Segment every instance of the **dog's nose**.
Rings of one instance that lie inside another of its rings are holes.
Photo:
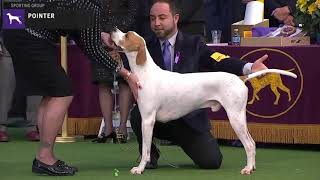
[[[116,32],[118,30],[117,26],[115,26],[111,28],[111,32]]]

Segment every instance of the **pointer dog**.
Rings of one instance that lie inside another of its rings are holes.
[[[248,131],[246,120],[246,109],[248,90],[243,81],[235,75],[223,72],[192,73],[182,74],[163,70],[155,64],[147,49],[144,39],[136,33],[131,31],[124,33],[117,29],[111,33],[111,38],[116,44],[122,48],[128,59],[131,70],[136,74],[140,81],[142,88],[138,93],[137,103],[142,117],[142,157],[139,166],[131,169],[131,174],[140,174],[144,171],[146,164],[150,159],[150,153],[153,129],[155,121],[166,122],[177,119],[197,109],[210,107],[212,111],[218,111],[222,105],[226,112],[232,127],[245,148],[247,159],[247,164],[241,171],[242,174],[250,174],[256,168],[255,161],[255,143]],[[269,69],[250,74],[246,80],[260,75],[271,72],[282,74],[296,78],[296,75],[290,72],[274,69]]]
[[[9,13],[5,14],[8,16],[9,20],[9,24],[12,24],[13,20],[17,21],[19,24],[23,24],[22,23],[20,19],[20,16],[16,16],[12,15]]]

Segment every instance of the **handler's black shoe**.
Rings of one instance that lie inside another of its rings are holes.
[[[159,152],[155,152],[157,153],[151,153],[150,157],[150,161],[148,162],[147,163],[145,167],[145,169],[157,169],[158,167],[158,162],[159,156],[160,158]],[[136,161],[138,163],[140,163],[141,159],[141,154]]]
[[[146,167],[145,165],[145,169],[157,169],[158,167],[158,161],[156,160],[152,160],[151,158],[151,161],[147,162]]]
[[[64,161],[59,161],[59,160],[52,165],[48,165],[34,158],[32,166],[32,171],[33,173],[49,175],[50,176],[73,176],[75,173],[75,171],[70,167],[66,165],[64,164],[66,163],[61,163]]]
[[[150,161],[146,163],[148,164],[146,164],[145,169],[157,169],[158,167],[158,160],[160,157],[160,151],[153,142],[151,146]],[[140,155],[137,160],[137,161],[135,162],[140,163],[141,159],[141,148],[139,148]]]
[[[58,160],[57,162],[62,165],[63,165],[67,168],[75,172],[78,172],[79,170],[77,167],[73,166],[71,166],[67,164],[63,161],[62,160]]]
[[[150,157],[150,161],[148,162],[147,163],[145,167],[147,169],[157,169],[158,167],[158,160],[160,157],[160,152],[158,148],[157,147],[155,151],[151,151]]]

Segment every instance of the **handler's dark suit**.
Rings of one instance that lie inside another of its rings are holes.
[[[211,135],[209,122],[206,110],[202,108],[201,110],[197,110],[177,120],[165,123],[156,122],[153,133],[154,137],[161,139],[165,139],[173,142],[182,148],[189,157],[201,168],[209,168],[216,169],[220,167],[222,159],[222,155],[218,146],[216,139]],[[242,75],[243,66],[247,63],[239,60],[229,58],[218,62],[209,57],[214,52],[203,43],[200,36],[194,36],[181,33],[183,32],[178,32],[175,44],[175,54],[180,53],[180,57],[178,63],[173,65],[173,71],[181,73],[188,73],[206,71],[224,71],[240,75]],[[155,36],[146,41],[148,49],[156,64],[165,70],[165,68],[159,41]],[[131,125],[138,139],[140,153],[141,151],[141,117],[137,106],[131,111]],[[156,161],[159,156],[153,143],[151,153],[151,161]]]

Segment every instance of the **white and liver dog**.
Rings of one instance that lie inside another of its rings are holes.
[[[255,143],[248,131],[246,119],[246,109],[248,90],[245,84],[238,76],[223,72],[192,73],[182,74],[163,70],[155,64],[146,47],[144,39],[136,33],[131,31],[124,33],[117,29],[116,31],[112,32],[111,37],[114,42],[123,49],[128,59],[131,70],[139,78],[142,88],[138,93],[137,103],[142,117],[142,157],[139,166],[131,169],[131,174],[140,174],[144,171],[146,163],[150,160],[150,153],[153,129],[155,121],[166,122],[177,119],[197,109],[204,108],[211,108],[213,112],[219,110],[222,105],[226,112],[232,127],[240,140],[244,146],[247,157],[247,164],[241,171],[242,174],[250,174],[255,168]],[[246,80],[266,73],[273,72],[283,74],[296,78],[296,75],[290,72],[273,69],[269,69],[250,74]]]

